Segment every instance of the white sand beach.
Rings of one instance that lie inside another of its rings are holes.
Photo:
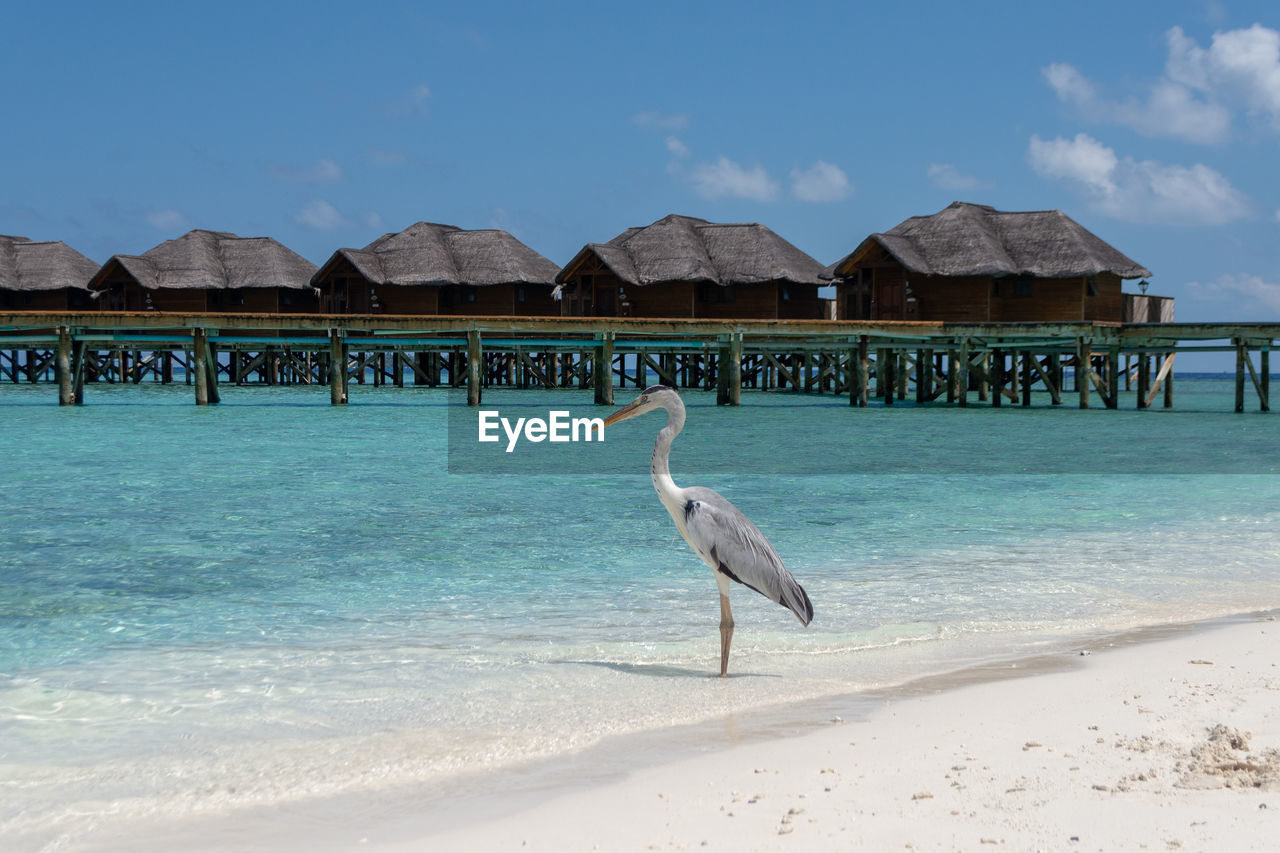
[[[619,753],[596,749],[544,764],[541,772],[503,771],[525,777],[520,785],[501,780],[485,794],[485,777],[467,779],[453,791],[370,793],[170,824],[131,827],[127,834],[96,835],[71,849],[146,850],[469,851],[594,851],[707,850],[744,851],[917,850],[1274,850],[1280,828],[1280,626],[1271,614],[1220,623],[1155,629],[1096,643],[1088,648],[956,673],[872,696],[869,712],[822,718],[802,733],[734,738],[683,739],[674,750],[623,757],[638,769],[592,765],[593,756]]]
[[[633,773],[622,781],[564,794],[505,817],[433,834],[424,820],[421,839],[378,845],[375,834],[359,847],[392,853],[415,850],[502,851],[674,850],[791,851],[868,850],[1275,850],[1280,826],[1280,630],[1273,616],[1256,621],[1197,630],[1161,640],[1099,647],[1063,668],[887,700],[865,720],[834,721],[818,732],[732,748]]]

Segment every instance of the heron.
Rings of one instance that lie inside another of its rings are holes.
[[[712,569],[718,586],[721,614],[719,628],[721,639],[721,677],[727,677],[729,655],[734,626],[729,597],[732,581],[744,585],[792,611],[803,625],[807,626],[813,618],[813,608],[807,593],[786,568],[777,552],[759,529],[725,498],[713,490],[703,487],[681,488],[674,483],[669,471],[669,457],[672,443],[685,424],[686,410],[678,392],[671,387],[656,385],[647,388],[633,401],[610,414],[604,421],[605,427],[659,409],[665,409],[668,415],[667,424],[659,431],[651,457],[651,475],[657,493],[686,543]]]

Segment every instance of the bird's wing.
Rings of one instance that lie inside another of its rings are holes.
[[[785,567],[777,552],[755,525],[722,496],[710,489],[696,487],[684,490],[685,503],[684,512],[690,543],[703,559],[733,580],[752,588],[771,600],[792,610],[803,624],[808,625],[813,615],[812,605],[805,591]]]

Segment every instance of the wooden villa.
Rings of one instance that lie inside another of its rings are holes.
[[[718,224],[691,217],[670,215],[647,226],[631,228],[606,243],[588,243],[555,277],[561,285],[562,315],[668,318],[818,319],[823,316],[823,302],[818,295],[823,265],[761,224]]]
[[[984,205],[956,202],[934,215],[911,217],[888,231],[869,235],[853,252],[826,270],[837,286],[837,319],[987,322],[1121,321],[1126,312],[1132,315],[1135,294],[1122,294],[1122,280],[1149,277],[1151,273],[1059,211],[1005,212]],[[1166,299],[1154,311],[1172,321],[1172,299]],[[1163,298],[1143,296],[1144,312],[1151,301]]]
[[[274,313],[314,313],[317,307],[316,293],[309,282],[316,266],[273,239],[265,237],[242,237],[226,232],[194,230],[178,238],[165,242],[140,255],[115,255],[94,274],[89,284],[103,310]]]
[[[0,235],[0,308],[8,309],[46,311],[91,310],[95,307],[88,284],[99,265],[60,241],[32,241],[25,237]]]
[[[400,232],[386,234],[362,249],[338,249],[310,279],[319,292],[321,312],[336,314],[389,314],[542,316],[560,313],[552,295],[557,269],[555,264],[508,233],[499,229],[465,230],[451,225],[418,222]]]

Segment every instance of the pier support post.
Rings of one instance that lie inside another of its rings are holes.
[[[1148,407],[1148,397],[1150,389],[1150,354],[1144,351],[1137,354],[1137,408],[1143,409]]]
[[[58,335],[56,365],[56,370],[59,387],[59,405],[72,405],[76,402],[74,392],[71,360],[72,343],[70,331],[67,327],[58,327]]]
[[[877,367],[877,391],[883,395],[884,405],[889,406],[893,405],[896,388],[897,351],[885,348],[878,350]]]
[[[1002,349],[994,349],[988,357],[988,382],[992,396],[992,406],[996,408],[1002,407],[1002,403],[1005,381],[1005,356]]]
[[[869,356],[869,338],[866,334],[859,336],[859,343],[857,351],[856,374],[857,397],[856,405],[861,408],[866,408],[868,404],[868,399],[870,379]]]
[[[741,394],[741,370],[743,339],[742,333],[738,331],[730,332],[726,346],[721,347],[720,351],[717,384],[718,391],[717,404],[722,405],[740,406]]]
[[[1269,412],[1269,376],[1270,372],[1269,359],[1269,344],[1264,344],[1260,351],[1260,367],[1261,411],[1265,412]]]
[[[1088,409],[1090,404],[1091,366],[1091,345],[1084,337],[1078,340],[1075,374],[1075,381],[1079,396],[1079,409]]]
[[[934,375],[933,354],[932,350],[925,349],[916,351],[916,400],[918,404],[929,402],[933,396]]]
[[[1117,346],[1112,345],[1108,351],[1107,360],[1107,381],[1106,386],[1110,393],[1105,398],[1106,409],[1118,409],[1120,380],[1119,367],[1119,351]]]
[[[592,376],[594,388],[594,402],[599,405],[614,405],[612,367],[614,354],[613,350],[614,334],[610,331],[604,331],[592,354]]]
[[[348,382],[347,371],[348,349],[342,338],[341,329],[331,328],[329,332],[329,382],[331,394],[331,405],[346,405],[348,398]]]
[[[467,401],[469,407],[478,407],[481,403],[484,362],[479,329],[472,329],[467,331]]]
[[[1235,412],[1240,413],[1244,412],[1244,395],[1245,361],[1247,350],[1243,339],[1238,338],[1234,340],[1236,347],[1235,397]]]
[[[958,356],[953,362],[951,370],[953,384],[955,391],[956,404],[963,408],[967,407],[967,399],[969,379],[969,339],[962,340]]]
[[[86,342],[77,340],[73,345],[73,393],[75,405],[81,405],[84,401],[84,381],[86,366]]]
[[[212,401],[209,377],[209,355],[207,333],[204,328],[194,328],[193,333],[192,360],[194,365],[195,401],[198,406],[209,405]]]
[[[1033,364],[1034,354],[1029,350],[1023,350],[1021,354],[1022,383],[1021,392],[1021,404],[1024,408],[1031,406],[1031,387],[1033,383]]]
[[[729,392],[728,388],[729,378],[729,372],[726,368],[730,357],[729,344],[727,340],[721,340],[717,349],[716,389],[717,393],[717,405],[727,405],[729,401]]]

